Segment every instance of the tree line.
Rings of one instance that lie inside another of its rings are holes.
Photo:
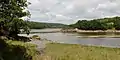
[[[116,16],[117,17],[107,18],[96,19],[90,20],[79,20],[77,23],[69,25],[70,27],[77,28],[83,30],[108,30],[109,29],[120,30],[120,17]]]
[[[65,24],[55,23],[48,23],[38,22],[34,22],[31,21],[27,22],[29,24],[29,28],[32,29],[37,29],[50,28],[62,28],[66,26]]]

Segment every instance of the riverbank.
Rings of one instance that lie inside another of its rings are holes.
[[[64,44],[52,43],[48,43],[45,50],[45,54],[42,56],[37,56],[37,59],[33,59],[36,60],[41,60],[39,59],[44,60],[120,60],[120,49],[118,48],[111,48],[99,47],[91,46],[77,45],[73,44],[75,45],[71,44]]]
[[[111,32],[120,33],[120,30],[76,30],[76,32],[107,32],[105,33],[109,32],[107,33]]]
[[[110,33],[108,32],[116,33],[120,33],[120,30],[86,30],[74,29],[62,29],[61,32],[71,32],[84,33],[84,32],[87,33],[85,32],[90,33],[97,32],[95,33],[100,32]]]
[[[11,40],[4,36],[0,36],[0,50],[1,48],[0,53],[0,60],[33,60],[33,57],[36,55],[40,55],[44,54],[44,50],[46,46],[45,47],[45,43],[50,42],[45,40],[44,40],[39,37],[40,36],[27,37],[21,36],[17,36],[19,37],[18,40]],[[25,41],[28,40],[30,41]]]
[[[41,51],[44,53],[41,55],[37,55],[33,56],[33,60],[119,60],[120,58],[120,48],[111,48],[105,47],[95,46],[91,46],[76,44],[63,44],[57,43],[47,40],[42,40],[40,41],[36,40],[38,41],[33,40],[33,41],[30,42],[38,46],[38,49],[42,47],[46,46],[44,49],[44,51]]]

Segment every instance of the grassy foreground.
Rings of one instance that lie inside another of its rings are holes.
[[[36,59],[34,60],[39,60],[41,57],[41,60],[120,60],[120,49],[116,48],[110,48],[98,47],[88,46],[78,45],[64,44],[50,43],[52,44],[47,44],[46,50],[45,51],[45,55]]]

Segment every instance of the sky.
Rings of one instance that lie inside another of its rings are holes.
[[[92,19],[101,18],[108,17],[119,16],[120,14],[120,0],[29,0],[30,3],[31,1],[31,5],[28,6],[28,10],[30,11],[31,15],[30,21],[44,22],[55,23],[71,24],[75,23],[79,20],[88,19],[88,20]]]

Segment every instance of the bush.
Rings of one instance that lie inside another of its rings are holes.
[[[36,45],[30,44],[31,43],[26,43],[18,41],[13,41],[9,40],[9,41],[0,40],[0,50],[1,48],[0,53],[0,60],[32,60],[32,58],[35,54],[36,55],[37,52]]]

